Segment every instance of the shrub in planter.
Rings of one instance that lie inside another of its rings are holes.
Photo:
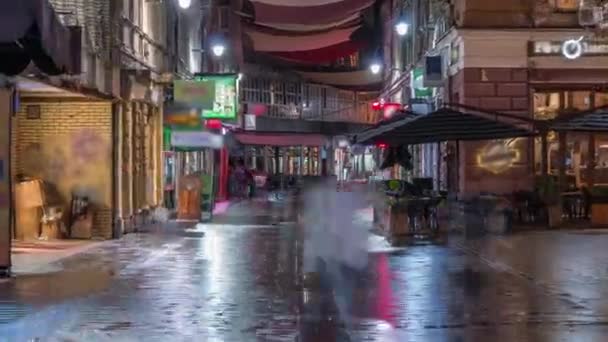
[[[596,186],[591,189],[591,222],[592,226],[608,226],[608,186]]]

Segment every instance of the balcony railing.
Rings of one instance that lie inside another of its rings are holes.
[[[322,85],[306,83],[280,81],[257,78],[247,78],[242,80],[240,87],[241,97],[244,102],[250,105],[261,105],[265,107],[265,115],[273,118],[347,122],[366,123],[377,123],[377,115],[372,109],[371,103],[377,98],[378,93],[359,92],[344,90]]]

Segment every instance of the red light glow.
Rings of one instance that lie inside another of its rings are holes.
[[[211,129],[221,129],[223,126],[221,121],[216,119],[212,119],[210,120],[206,120],[205,124],[206,128]]]

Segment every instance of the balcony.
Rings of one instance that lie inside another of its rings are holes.
[[[377,114],[371,109],[371,103],[376,99],[378,94],[374,92],[359,92],[334,88],[329,86],[299,82],[280,81],[260,78],[246,78],[241,81],[240,86],[241,99],[250,108],[255,108],[260,113],[256,114],[278,119],[287,119],[317,121],[361,123],[366,124],[372,124],[378,121]]]

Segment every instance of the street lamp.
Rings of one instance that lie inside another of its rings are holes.
[[[370,70],[373,74],[377,74],[381,71],[382,67],[379,62],[373,62],[370,66]]]
[[[409,25],[405,22],[404,21],[400,21],[395,25],[395,29],[398,35],[400,36],[404,36],[408,33],[409,29]]]
[[[225,51],[225,46],[222,44],[217,43],[219,44],[215,44],[212,46],[212,50],[213,54],[217,57],[222,57]]]
[[[192,1],[193,0],[178,0],[179,5],[182,9],[186,9],[190,8]]]

